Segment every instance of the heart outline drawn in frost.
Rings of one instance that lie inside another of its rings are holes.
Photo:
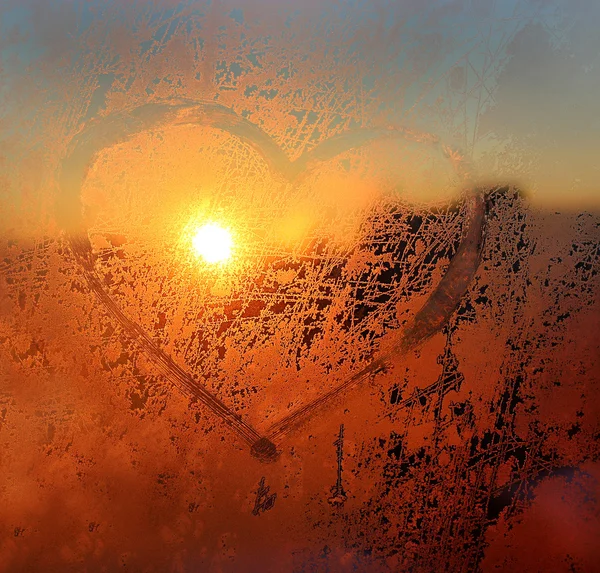
[[[119,112],[91,121],[71,140],[59,174],[59,221],[67,236],[70,246],[90,288],[107,311],[171,383],[203,404],[230,426],[243,441],[249,445],[251,454],[262,462],[269,462],[278,459],[277,441],[326,405],[386,366],[392,357],[405,353],[433,335],[445,325],[465,294],[479,264],[484,241],[488,204],[483,194],[470,187],[470,174],[461,155],[442,144],[435,136],[397,128],[365,128],[349,131],[326,140],[294,161],[290,161],[284,152],[268,134],[230,109],[212,102],[182,100],[175,102],[146,104]],[[310,172],[311,168],[348,150],[359,148],[373,141],[398,138],[414,142],[438,146],[464,180],[467,217],[463,229],[462,240],[444,275],[423,306],[403,330],[398,340],[385,348],[365,367],[320,396],[295,410],[272,426],[262,435],[174,361],[137,323],[129,318],[106,290],[95,268],[95,258],[83,218],[81,206],[81,190],[88,171],[102,150],[124,142],[143,131],[162,129],[175,126],[194,126],[214,128],[238,137],[260,154],[272,171],[291,181],[297,181]]]

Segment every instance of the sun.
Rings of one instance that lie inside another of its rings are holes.
[[[209,263],[221,263],[225,262],[230,258],[233,245],[233,241],[230,231],[222,227],[216,223],[207,223],[198,229],[192,239],[192,245],[196,253]]]

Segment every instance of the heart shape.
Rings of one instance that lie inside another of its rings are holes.
[[[486,203],[481,195],[473,192],[467,194],[467,222],[462,241],[445,274],[424,305],[404,331],[400,340],[382,351],[368,366],[273,425],[265,437],[229,408],[202,384],[187,373],[155,343],[145,330],[127,316],[106,289],[96,270],[95,258],[81,211],[81,189],[89,169],[103,149],[125,142],[140,132],[184,125],[205,126],[224,131],[243,140],[262,156],[272,171],[296,182],[307,176],[315,165],[373,141],[391,138],[398,138],[438,146],[451,161],[459,173],[467,177],[463,159],[459,154],[444,146],[433,136],[395,128],[354,130],[327,140],[295,161],[290,161],[280,147],[261,129],[229,109],[214,103],[182,101],[177,103],[149,104],[110,115],[90,123],[72,140],[63,163],[59,182],[61,223],[66,232],[74,254],[83,271],[88,284],[108,312],[140,347],[169,381],[201,402],[232,427],[241,438],[251,446],[251,453],[262,461],[272,461],[278,457],[275,442],[326,404],[385,367],[393,355],[404,353],[440,330],[452,314],[468,286],[478,265],[484,234]]]

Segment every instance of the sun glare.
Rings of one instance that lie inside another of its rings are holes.
[[[227,261],[230,257],[233,243],[231,233],[226,229],[215,223],[207,223],[197,230],[192,240],[192,245],[196,253],[209,263],[218,263]]]

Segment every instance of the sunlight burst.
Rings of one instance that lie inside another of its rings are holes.
[[[192,240],[192,244],[195,251],[200,256],[208,263],[219,263],[227,261],[230,258],[233,244],[231,233],[226,229],[215,223],[207,223],[198,229]]]

